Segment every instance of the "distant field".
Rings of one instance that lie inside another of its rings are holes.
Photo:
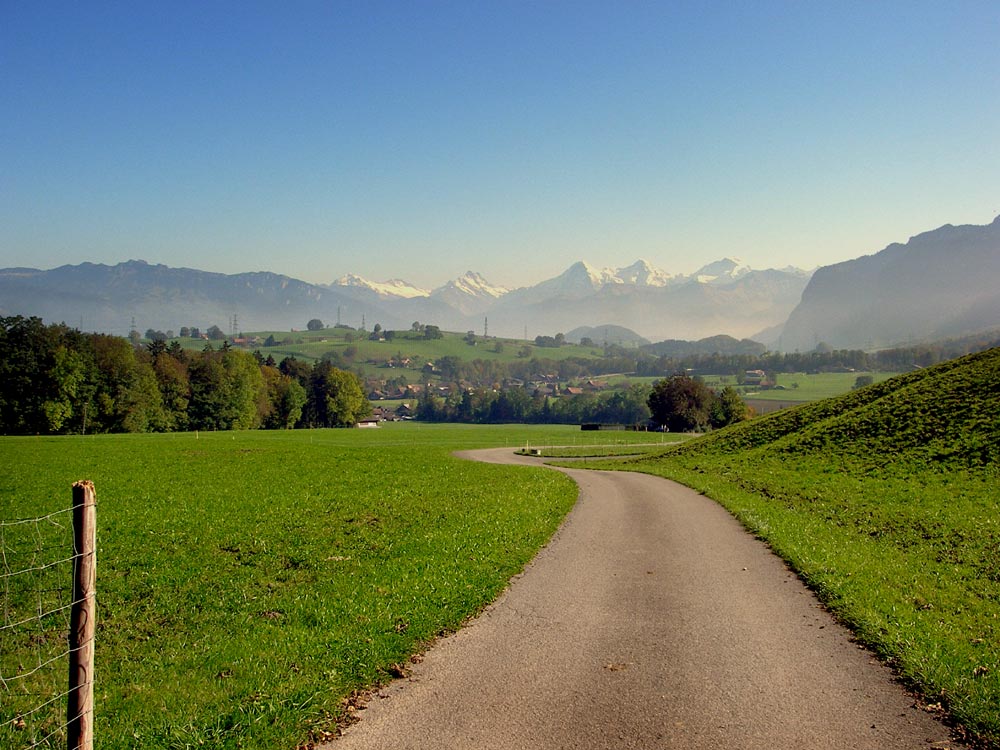
[[[705,383],[717,391],[728,386],[736,387],[743,397],[747,399],[798,402],[808,402],[840,395],[850,392],[859,376],[869,375],[873,377],[873,382],[881,382],[899,373],[877,372],[854,372],[852,373],[778,373],[777,380],[778,389],[761,390],[738,385],[736,377],[732,375],[715,375],[709,374],[701,376]],[[642,377],[617,375],[603,378],[616,385],[639,384],[650,385],[664,376]]]
[[[0,438],[0,518],[35,517],[68,506],[70,483],[84,477],[96,481],[98,506],[97,748],[177,748],[203,745],[222,748],[290,748],[331,727],[347,694],[381,680],[438,633],[452,629],[495,597],[552,533],[577,496],[574,484],[552,470],[475,464],[450,457],[453,450],[480,447],[597,443],[611,444],[643,434],[587,433],[568,427],[425,425],[389,424],[379,429],[64,437]],[[4,689],[0,703],[0,747],[20,747],[33,726],[17,732],[10,722],[32,702]],[[1,634],[0,674],[10,674],[35,657],[35,647]],[[4,543],[8,556],[16,540],[6,528]],[[64,672],[58,671],[56,688],[63,690]]]
[[[756,389],[737,385],[735,376],[724,376],[706,375],[703,379],[711,387],[717,389],[727,386],[737,387],[745,398],[757,400],[791,401],[808,402],[841,395],[852,390],[858,377],[863,376],[872,376],[874,382],[881,382],[899,373],[850,372],[852,373],[777,373],[777,389]]]
[[[777,384],[782,389],[761,390],[748,393],[747,397],[758,399],[765,399],[799,401],[813,401],[840,395],[851,391],[858,377],[863,376],[872,376],[874,382],[880,382],[899,374],[880,372],[855,372],[851,373],[778,373]]]
[[[280,343],[273,347],[253,346],[265,356],[272,355],[277,362],[287,356],[314,362],[331,353],[345,354],[348,347],[353,347],[355,351],[350,360],[352,369],[359,369],[367,375],[379,374],[383,377],[404,374],[413,382],[420,382],[423,364],[447,356],[454,356],[462,360],[480,359],[490,361],[510,362],[535,357],[559,361],[570,357],[601,358],[601,348],[567,344],[557,348],[537,347],[534,343],[521,340],[500,338],[480,339],[472,346],[464,340],[465,334],[444,332],[441,339],[400,338],[384,341],[369,341],[366,334],[339,329],[326,329],[320,332],[303,331],[289,332],[265,331],[254,334],[265,340],[270,334],[279,342],[290,338],[290,343]],[[413,362],[409,368],[388,369],[370,364],[369,360],[382,363],[396,356],[412,358]],[[201,350],[207,342],[190,339],[179,339],[182,346],[189,349]],[[527,347],[528,357],[518,357],[523,347]],[[348,336],[357,336],[352,342],[347,340]],[[216,349],[220,342],[212,342]],[[499,342],[501,351],[495,351]]]

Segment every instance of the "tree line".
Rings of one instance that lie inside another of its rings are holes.
[[[633,385],[623,390],[595,393],[586,393],[556,398],[539,394],[529,387],[511,386],[504,388],[487,388],[481,387],[453,390],[447,397],[430,392],[426,393],[418,400],[416,418],[422,421],[486,424],[516,423],[566,424],[596,423],[634,425],[645,424],[651,415],[647,402],[649,387],[641,385]]]
[[[698,378],[681,372],[650,385],[635,384],[621,390],[598,393],[585,393],[553,399],[524,387],[511,387],[500,389],[476,388],[452,391],[446,398],[428,391],[418,402],[416,417],[424,421],[470,423],[500,423],[611,424],[635,426],[653,425],[675,432],[702,431],[749,419],[750,411],[734,388],[727,386],[717,393]]]
[[[114,432],[160,432],[190,430],[283,429],[298,427],[330,427],[352,425],[372,412],[358,377],[322,361],[315,366],[288,357],[280,363],[255,353],[232,349],[225,343],[217,350],[209,342],[201,352],[187,352],[176,341],[169,344],[158,338],[139,348],[126,338],[94,333],[84,333],[61,324],[46,325],[37,317],[0,317],[0,432],[7,434],[80,434]]]

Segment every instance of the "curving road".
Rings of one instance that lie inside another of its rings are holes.
[[[918,706],[869,653],[857,647],[784,564],[714,502],[678,484],[639,473],[565,470],[580,486],[579,501],[553,539],[494,605],[467,627],[433,647],[408,679],[397,680],[372,698],[358,722],[327,748],[334,750],[389,748],[449,749],[534,748],[834,749],[955,748],[946,728]],[[464,457],[500,463],[536,463],[503,449],[464,453]]]

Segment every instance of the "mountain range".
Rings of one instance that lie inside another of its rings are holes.
[[[641,260],[627,267],[599,269],[578,261],[558,276],[533,286],[513,290],[492,284],[473,271],[430,291],[397,278],[377,283],[349,273],[328,285],[311,284],[275,273],[224,274],[150,264],[137,259],[112,266],[89,263],[63,266],[49,270],[14,268],[0,270],[0,314],[36,315],[49,322],[64,322],[85,329],[125,334],[132,328],[165,330],[216,325],[225,330],[279,330],[303,327],[312,318],[359,327],[409,328],[414,321],[433,323],[444,330],[471,331],[509,337],[551,335],[583,326],[622,325],[651,340],[666,338],[701,338],[721,332],[742,337],[783,322],[800,297],[810,273],[796,269],[755,271],[734,259],[722,259],[688,276],[668,274]]]
[[[507,290],[471,271],[430,291],[397,278],[377,283],[349,273],[327,285],[313,284],[270,272],[223,274],[130,261],[112,266],[88,263],[43,270],[24,268],[0,269],[0,315],[31,315],[89,330],[126,334],[134,324],[137,330],[179,330],[182,326],[240,331],[303,329],[310,319],[367,328],[408,329],[415,320],[449,330],[518,338],[572,331],[602,342],[616,326],[614,340],[698,340],[721,334],[761,342],[772,349],[810,351],[822,342],[836,348],[874,349],[957,337],[1000,327],[1000,216],[989,225],[943,226],[869,255],[809,272],[794,268],[755,270],[732,258],[723,258],[688,275],[667,273],[641,260],[623,268],[597,268],[580,260],[559,275],[528,287]]]

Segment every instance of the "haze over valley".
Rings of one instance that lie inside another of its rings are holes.
[[[127,334],[133,321],[139,330],[236,325],[241,331],[301,329],[310,318],[354,327],[407,329],[416,320],[444,329],[513,338],[531,338],[586,327],[621,326],[650,341],[699,339],[724,334],[738,339],[751,338],[779,351],[809,351],[821,343],[837,348],[873,349],[960,336],[1000,326],[1000,216],[987,226],[938,227],[868,256],[811,271],[795,268],[753,269],[734,258],[723,258],[688,275],[671,273],[640,260],[623,268],[597,268],[579,260],[558,276],[514,290],[494,285],[474,271],[429,290],[395,277],[376,282],[348,272],[329,285],[317,285],[269,272],[223,274],[130,261],[111,266],[87,263],[44,270],[20,268],[0,270],[0,314],[38,316],[49,322],[62,322],[88,330]]]

